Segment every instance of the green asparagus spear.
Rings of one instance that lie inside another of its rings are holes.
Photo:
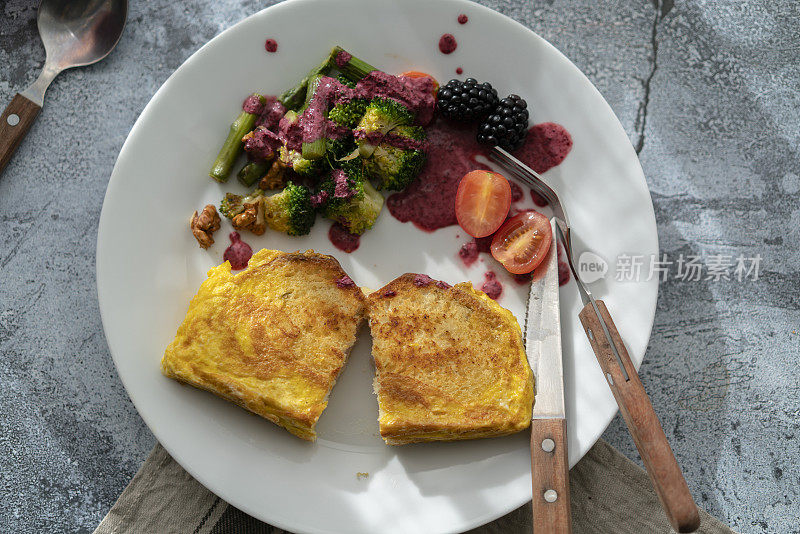
[[[296,85],[283,93],[278,99],[283,106],[288,110],[297,110],[302,106],[305,100],[309,81],[315,76],[324,75],[329,73],[335,65],[334,60],[333,52],[326,57],[322,63],[315,67]]]
[[[374,70],[378,70],[373,66],[350,54],[339,46],[335,46],[331,52],[331,58],[333,58],[333,63],[336,67],[344,76],[353,81],[357,82]],[[346,54],[338,61],[336,60],[340,53]],[[347,59],[347,61],[341,61],[341,59]]]
[[[370,72],[378,69],[357,58],[350,55],[340,47],[336,46],[332,50],[330,54],[324,59],[322,63],[315,67],[301,80],[293,87],[283,93],[278,99],[284,106],[287,110],[298,110],[303,104],[306,96],[308,83],[315,76],[329,74],[335,67],[339,70],[349,79],[356,81],[360,80]],[[342,51],[349,56],[348,60],[341,65],[337,64],[336,59]]]
[[[248,187],[252,187],[257,182],[265,175],[269,168],[269,164],[261,162],[247,162],[242,168],[237,175],[239,182]]]
[[[312,142],[303,142],[301,152],[304,159],[315,160],[320,158],[325,154],[327,141],[326,136],[326,128],[327,124],[325,120],[325,114],[321,118],[321,130],[319,138]],[[322,75],[315,75],[309,80],[306,97],[302,110],[305,110],[311,102],[318,88]],[[317,111],[327,114],[327,110],[318,109]]]
[[[242,137],[253,129],[258,116],[253,114],[242,111],[232,124],[229,133],[218,154],[208,175],[219,182],[227,182],[231,169],[237,158],[243,150],[243,146],[241,141]],[[257,95],[263,102],[265,101],[263,96]]]
[[[315,92],[321,76],[329,74],[333,69],[338,69],[347,79],[357,82],[376,69],[372,66],[348,53],[341,47],[335,46],[323,63],[311,70],[307,76],[297,85],[284,93],[279,99],[286,109],[303,111],[309,104]],[[311,143],[303,143],[302,150],[303,158],[311,160],[318,159],[324,155],[326,148],[326,141],[324,131],[320,138]]]
[[[301,114],[309,105],[319,85],[322,75],[315,75],[309,79],[306,92],[305,99],[301,107],[296,113]]]
[[[303,142],[301,152],[303,159],[316,160],[324,156],[326,151],[327,139],[323,136],[310,143]]]

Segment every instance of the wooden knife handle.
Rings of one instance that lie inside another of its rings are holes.
[[[40,106],[18,93],[7,107],[0,118],[0,174],[4,170],[18,146],[29,130],[41,109]]]
[[[534,419],[531,423],[531,441],[532,487],[533,491],[532,504],[533,532],[537,534],[569,534],[572,530],[568,473],[569,469],[567,449],[566,419]]]
[[[603,301],[597,299],[596,303],[629,377],[626,381],[591,302],[584,307],[579,316],[596,356],[631,434],[659,499],[674,530],[681,533],[696,532],[700,522],[699,513],[679,466],[623,342]]]

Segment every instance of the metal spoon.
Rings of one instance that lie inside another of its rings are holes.
[[[40,76],[31,86],[16,95],[0,117],[0,173],[4,169],[18,146],[27,133],[42,107],[45,92],[52,81],[59,73],[67,68],[90,65],[103,59],[113,50],[120,38],[126,21],[128,4],[126,0],[42,0],[38,12],[38,29],[46,51],[46,60]]]

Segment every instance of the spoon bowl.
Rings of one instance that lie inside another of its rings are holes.
[[[62,70],[68,68],[92,64],[106,57],[116,45],[120,38],[125,24],[127,13],[127,0],[43,0],[38,11],[38,29],[47,54],[47,62]]]
[[[128,0],[42,0],[38,12],[38,28],[46,53],[45,64],[37,80],[21,93],[17,94],[0,117],[0,173],[4,169],[16,149],[31,127],[43,104],[45,92],[54,78],[62,71],[69,68],[90,65],[105,58],[114,48],[120,39],[127,16]]]

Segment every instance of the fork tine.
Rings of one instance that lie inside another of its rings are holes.
[[[493,147],[490,152],[490,158],[507,170],[511,171],[513,174],[536,192],[542,196],[552,205],[559,205],[560,203],[554,191],[542,181],[538,175],[518,160],[503,150],[498,147]]]
[[[531,178],[520,171],[512,160],[508,159],[504,153],[497,149],[497,147],[493,147],[490,152],[490,158],[505,168],[515,173],[521,181],[522,180],[526,185],[533,187],[535,183]]]
[[[540,184],[536,177],[527,172],[519,165],[517,160],[497,147],[493,147],[491,152],[490,157],[503,166],[518,175],[519,178],[527,184],[538,189]]]

